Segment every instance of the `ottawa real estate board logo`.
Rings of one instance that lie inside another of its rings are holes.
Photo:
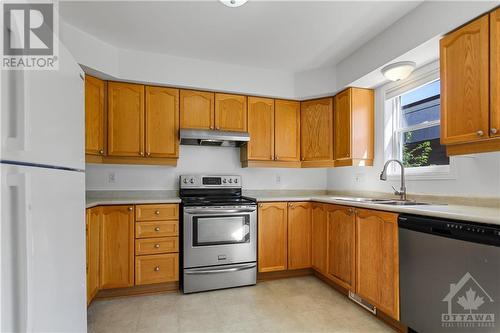
[[[448,309],[447,313],[442,313],[441,318],[441,324],[443,328],[463,328],[472,329],[491,328],[495,327],[495,304],[493,299],[488,293],[468,271],[457,283],[451,283],[449,292],[442,301],[448,303]]]
[[[57,1],[51,2],[41,0],[28,2],[22,1],[2,1],[1,9],[2,31],[1,38],[2,52],[1,69],[6,70],[53,70],[58,69],[58,51],[57,32],[58,26]]]

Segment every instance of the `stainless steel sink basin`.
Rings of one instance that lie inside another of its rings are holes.
[[[333,199],[341,201],[356,202],[376,203],[380,203],[384,202],[393,201],[393,199],[379,199],[373,198],[353,197],[333,197]]]
[[[367,203],[379,204],[383,205],[404,206],[430,205],[430,203],[419,202],[408,200],[404,201],[391,199],[387,198],[375,198],[353,197],[333,197],[334,200],[350,202]]]
[[[432,205],[429,203],[420,202],[408,201],[399,201],[395,200],[397,201],[392,201],[380,202],[379,204],[389,205],[402,206],[408,206],[425,205]]]

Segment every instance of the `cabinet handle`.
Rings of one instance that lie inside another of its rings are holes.
[[[260,204],[257,206],[262,207],[263,207],[263,204]]]
[[[479,130],[476,132],[479,137],[482,137],[484,134],[485,133],[481,130]]]
[[[158,210],[156,210],[155,213],[156,215],[160,215],[160,211]]]
[[[498,130],[495,128],[491,128],[490,131],[491,134],[497,134]]]
[[[352,215],[354,213],[354,209],[353,208],[349,208],[348,211],[349,215]]]
[[[216,129],[219,130],[220,130],[220,127],[217,126]]]
[[[141,156],[144,156],[144,152],[140,151],[142,152],[139,152],[140,157]]]
[[[212,126],[210,126],[210,129],[214,129],[214,127]]]
[[[276,156],[275,159],[278,160],[279,160],[279,156]]]
[[[150,152],[147,152],[147,155],[148,157],[152,155],[151,154]]]
[[[155,244],[154,247],[158,249],[159,247],[160,249],[160,244]]]
[[[104,154],[104,150],[102,149],[98,152],[102,155]]]
[[[154,269],[154,271],[160,271],[160,266],[156,266]]]
[[[155,227],[155,229],[154,230],[158,232],[159,230],[160,232],[160,227]]]
[[[128,207],[128,210],[131,211],[133,210],[133,207]]]

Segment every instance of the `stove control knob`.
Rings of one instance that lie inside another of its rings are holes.
[[[229,183],[232,183],[234,181],[231,179],[229,179]]]
[[[236,184],[238,183],[238,179],[236,177],[234,180],[235,185]]]
[[[194,184],[194,180],[192,177],[190,180],[191,185],[192,184]]]
[[[228,182],[227,181],[224,177],[223,182],[224,184]]]
[[[188,183],[186,182],[188,182],[186,178],[184,178],[183,183],[186,184]]]

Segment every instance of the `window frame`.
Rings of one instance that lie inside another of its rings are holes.
[[[432,127],[440,124],[440,120],[407,127],[400,127],[400,109],[398,96],[440,79],[439,62],[438,60],[418,69],[406,79],[401,81],[391,82],[381,87],[382,99],[384,114],[384,162],[390,159],[401,159],[400,155],[401,133],[410,130]],[[451,157],[448,165],[434,165],[430,166],[405,168],[405,174],[407,179],[412,180],[450,179],[456,179],[456,174],[453,160]],[[400,170],[394,163],[388,170],[388,176],[389,180],[397,180],[400,176]]]

